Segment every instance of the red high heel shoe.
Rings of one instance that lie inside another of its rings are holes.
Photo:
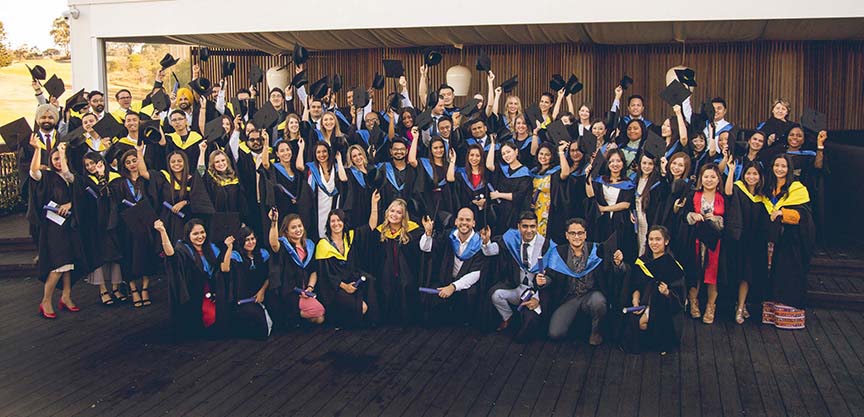
[[[56,313],[46,313],[42,304],[40,304],[39,309],[41,316],[46,319],[56,319],[57,316]]]
[[[61,299],[58,304],[58,309],[62,311],[64,309],[69,311],[70,312],[79,312],[80,308],[76,306],[67,306]]]

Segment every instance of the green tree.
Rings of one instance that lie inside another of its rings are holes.
[[[0,23],[0,67],[6,67],[12,63],[12,55],[7,44],[6,34],[4,26],[1,20]]]
[[[59,17],[53,20],[52,30],[49,32],[53,38],[56,45],[65,52],[67,56],[69,55],[70,33],[70,28],[68,22],[63,17]]]

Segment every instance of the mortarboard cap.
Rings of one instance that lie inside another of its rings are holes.
[[[583,88],[584,86],[575,75],[576,74],[571,74],[565,86],[566,93],[571,95],[579,93]]]
[[[85,91],[83,88],[77,92],[66,100],[65,105],[66,108],[77,112],[81,110],[88,105],[88,103],[85,97]]]
[[[59,141],[69,143],[73,147],[81,146],[79,145],[85,142],[84,136],[85,130],[82,126],[74,130],[59,138]]]
[[[209,143],[211,143],[223,137],[227,133],[224,129],[222,122],[223,122],[222,117],[219,117],[209,121],[205,125],[203,138]]]
[[[160,141],[162,136],[160,130],[160,121],[156,120],[141,118],[139,122],[139,142],[145,141],[149,144],[156,144]]]
[[[707,123],[713,123],[715,116],[715,109],[712,102],[703,102],[701,105],[700,113]]]
[[[388,96],[388,106],[392,109],[398,111],[401,107],[402,96],[398,93],[390,93],[392,94]]]
[[[502,91],[505,93],[511,93],[518,83],[518,75],[515,75],[510,78],[504,81],[501,85]]]
[[[439,101],[439,94],[437,91],[433,91],[428,93],[426,103],[426,107],[428,108],[436,107]]]
[[[591,178],[595,178],[599,175],[601,171],[605,166],[607,162],[605,155],[602,154],[602,152],[598,152],[592,164],[592,168],[589,174]]]
[[[459,113],[464,117],[470,116],[472,114],[477,111],[477,104],[481,102],[473,97],[468,99],[464,105],[459,109]]]
[[[619,248],[617,240],[617,232],[613,232],[602,244],[603,253],[604,259],[613,259],[613,255]]]
[[[160,112],[167,111],[170,107],[170,97],[162,89],[158,89],[151,97],[151,102],[156,110]]]
[[[540,120],[542,124],[543,119],[542,112],[537,104],[533,104],[527,108],[524,113],[526,118],[526,122],[528,125],[528,130],[533,131],[536,126],[536,122]]]
[[[476,69],[479,71],[491,71],[491,60],[489,56],[485,52],[481,51],[478,56],[476,60]]]
[[[222,61],[222,78],[226,78],[232,76],[236,67],[236,63],[231,61]]]
[[[381,90],[384,88],[385,80],[384,76],[383,76],[377,72],[376,72],[373,78],[372,84],[371,84],[373,89],[377,90]]]
[[[678,80],[679,81],[686,86],[691,87],[696,87],[697,85],[695,78],[695,71],[689,67],[684,69],[678,69],[674,70],[675,73]]]
[[[353,90],[353,106],[356,108],[363,108],[368,105],[370,99],[368,93],[364,87],[360,86]]]
[[[208,61],[210,56],[210,52],[208,47],[200,47],[198,51],[199,59],[202,62],[206,62]]]
[[[388,60],[384,59],[383,62],[385,74],[385,78],[398,78],[404,75],[404,68],[401,60]]]
[[[259,129],[267,129],[271,128],[273,124],[275,124],[278,119],[278,113],[269,101],[260,109],[256,112],[254,117],[252,121],[255,127]]]
[[[300,72],[296,74],[295,74],[291,81],[291,85],[297,88],[299,88],[307,84],[308,83],[308,79],[305,70],[304,70]]]
[[[8,147],[11,151],[15,151],[21,142],[28,143],[33,132],[32,126],[28,123],[24,117],[22,117],[0,127],[0,134]]]
[[[295,66],[304,64],[308,59],[308,52],[303,46],[298,43],[295,43],[293,53],[292,55]]]
[[[32,68],[27,65],[25,65],[28,69],[30,73],[33,80],[45,80],[47,76],[46,70],[40,65],[36,65]]]
[[[156,213],[146,199],[142,199],[133,206],[126,209],[121,213],[121,217],[131,232],[136,236],[150,236],[153,231],[153,224],[158,218]]]
[[[343,85],[343,81],[341,75],[337,74],[333,77],[332,85],[332,89],[333,93],[337,93],[342,90]]]
[[[623,90],[627,90],[633,83],[633,79],[627,75],[625,74],[622,78],[619,84]]]
[[[806,129],[812,132],[817,133],[827,128],[827,119],[825,114],[808,107],[809,108],[805,108],[804,112],[801,118],[801,125]]]
[[[580,150],[586,158],[590,158],[590,157],[597,149],[597,138],[590,131],[586,129],[583,134],[578,140],[579,145],[578,146]]]
[[[235,212],[217,212],[211,215],[209,235],[212,242],[222,242],[229,236],[233,236],[240,230],[241,222],[239,213]]]
[[[553,74],[549,84],[551,90],[557,92],[565,87],[566,83],[561,74]]]
[[[93,130],[97,132],[101,138],[109,139],[112,138],[117,137],[123,132],[124,128],[113,116],[107,115],[93,125]]]
[[[497,133],[501,130],[507,128],[504,128],[499,115],[493,114],[485,119],[485,124],[487,128],[487,132]],[[483,120],[481,119],[474,119],[477,120]]]
[[[677,80],[673,80],[660,94],[661,98],[670,105],[681,105],[691,94],[690,90]]]
[[[250,70],[248,75],[248,79],[250,84],[257,84],[263,81],[263,71],[257,64],[252,66]]]
[[[549,124],[546,129],[547,131],[547,136],[553,144],[558,145],[562,141],[570,142],[572,139],[567,128],[561,120],[557,120]]]
[[[196,93],[200,95],[209,95],[212,91],[212,87],[211,83],[208,78],[200,77],[189,82],[190,88]]]
[[[424,53],[423,60],[424,58],[424,63],[427,67],[431,67],[437,65],[441,62],[443,56],[438,50],[430,48],[424,49]]]
[[[65,86],[63,80],[59,78],[55,75],[52,75],[51,77],[44,85],[45,90],[49,93],[50,97],[59,98],[65,91]]]
[[[164,57],[160,60],[160,65],[162,70],[164,70],[174,65],[178,62],[179,62],[179,59],[175,59],[170,53],[166,53]]]
[[[643,151],[645,155],[652,159],[661,157],[665,155],[666,149],[666,144],[665,140],[652,130],[648,128],[648,133],[645,142],[643,146]]]
[[[324,98],[327,94],[328,90],[329,76],[325,75],[325,76],[311,84],[309,88],[309,93],[315,98],[320,100]]]
[[[414,121],[415,124],[421,131],[426,129],[432,124],[433,120],[431,116],[431,110],[427,109],[419,114]]]

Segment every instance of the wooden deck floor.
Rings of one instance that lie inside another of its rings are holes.
[[[627,355],[610,346],[595,348],[576,342],[515,344],[505,335],[479,333],[469,328],[381,328],[359,331],[324,328],[277,333],[267,342],[236,340],[168,343],[166,333],[167,310],[164,285],[155,285],[153,306],[136,311],[128,305],[106,309],[96,304],[97,290],[82,283],[76,286],[76,300],[85,309],[78,314],[61,313],[56,321],[41,320],[36,312],[41,283],[27,279],[0,279],[0,416],[171,416],[312,415],[509,416],[864,416],[864,313],[848,311],[808,310],[807,330],[795,332],[779,331],[752,321],[739,327],[725,317],[712,326],[688,320],[681,350],[663,357],[655,354]]]

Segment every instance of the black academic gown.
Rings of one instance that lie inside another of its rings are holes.
[[[147,168],[155,170],[166,169],[165,148],[157,143],[147,143],[143,153]],[[136,149],[137,142],[133,142],[128,138],[122,138],[114,143],[105,155],[109,164],[115,161],[119,162],[120,157],[128,151]],[[193,163],[197,164],[197,160]]]
[[[176,133],[166,133],[165,136],[166,140],[165,153],[166,156],[173,152],[178,150],[184,152],[187,157],[187,162],[190,167],[194,167],[197,166],[200,153],[200,142],[204,140],[201,134],[195,131],[190,131],[186,136],[182,136]]]
[[[483,311],[483,307],[489,305],[489,298],[484,298],[486,285],[482,278],[488,277],[487,258],[481,251],[481,237],[476,233],[469,239],[469,243],[465,250],[460,256],[462,264],[454,278],[453,274],[456,252],[459,245],[459,241],[455,230],[449,229],[446,233],[441,233],[433,239],[431,255],[431,261],[425,271],[422,286],[432,288],[439,288],[448,286],[472,272],[481,272],[480,278],[471,288],[453,293],[451,297],[443,299],[436,295],[424,294],[420,297],[424,305],[424,320],[434,324],[450,324],[473,323],[479,325],[478,319]]]
[[[381,195],[381,199],[379,203],[379,221],[383,218],[384,213],[391,202],[398,198],[405,200],[408,205],[409,214],[411,218],[419,218],[419,204],[416,200],[412,202],[413,192],[418,174],[417,169],[407,164],[402,172],[404,179],[400,180],[400,175],[396,174],[398,170],[393,164],[388,162],[383,164],[377,168],[375,179],[372,183],[374,188],[378,189]]]
[[[118,173],[109,172],[109,176],[100,180],[95,175],[77,175],[73,187],[73,210],[80,234],[83,253],[86,259],[86,269],[81,265],[75,265],[78,273],[87,274],[107,263],[119,263],[122,258],[121,246],[117,234],[116,228],[110,228],[112,201],[110,194],[110,182],[123,180]]]
[[[201,251],[208,251],[203,256],[198,254],[191,244],[178,240],[174,247],[174,255],[165,258],[171,305],[171,320],[175,338],[208,336],[212,337],[222,335],[225,327],[229,324],[230,312],[227,304],[229,289],[225,282],[224,275],[219,273],[220,251],[213,243],[205,243]],[[205,303],[211,303],[207,307],[211,309],[215,308],[215,323],[205,328],[204,316]]]
[[[386,238],[381,242],[382,225],[371,232],[369,258],[376,260],[373,264],[375,268],[373,274],[378,277],[377,298],[380,308],[382,322],[389,324],[414,324],[419,317],[420,310],[419,301],[420,266],[418,261],[420,258],[419,239],[423,231],[417,224],[409,221],[408,235],[409,241],[403,244],[399,240],[398,235],[394,238]]]
[[[430,216],[435,222],[436,229],[441,230],[450,226],[459,208],[451,184],[447,182],[446,177],[447,167],[434,165],[429,159],[421,158],[418,162],[418,173],[415,185],[414,198],[422,204],[421,215]]]
[[[592,182],[594,198],[590,200],[586,214],[590,223],[589,234],[593,240],[605,241],[615,232],[618,247],[623,253],[625,262],[635,259],[638,251],[635,229],[630,217],[630,210],[615,211],[610,218],[610,212],[601,213],[598,206],[608,206],[603,194],[603,186],[599,177]],[[616,203],[629,202],[632,209],[635,202],[635,187],[626,190],[627,186],[622,183],[616,183],[626,189],[620,189]]]
[[[626,352],[635,353],[646,351],[666,352],[676,348],[680,343],[683,325],[683,312],[686,293],[683,269],[669,253],[653,260],[651,253],[640,257],[636,265],[628,266],[631,270],[630,292],[640,291],[640,304],[650,308],[647,330],[639,330],[639,321],[641,315],[632,314],[627,315],[622,335],[621,346]],[[669,289],[669,296],[663,296],[658,289],[659,282],[665,282]]]
[[[456,199],[458,208],[468,207],[472,210],[476,222],[476,226],[478,230],[488,225],[495,225],[497,220],[495,211],[492,200],[489,197],[489,190],[485,179],[481,180],[479,184],[475,187],[471,182],[470,177],[466,172],[464,168],[457,168],[455,172],[455,182],[452,184]],[[485,197],[486,201],[485,207],[481,210],[473,201],[477,200]]]
[[[305,167],[304,174],[311,190],[308,201],[311,208],[311,215],[312,223],[306,226],[307,233],[310,238],[316,240],[320,238],[319,233],[318,224],[323,220],[319,218],[319,206],[318,193],[324,193],[332,197],[330,205],[327,209],[328,212],[335,209],[344,207],[345,196],[346,192],[346,184],[339,180],[336,167],[331,167],[330,175],[332,178],[334,186],[329,189],[321,174],[319,166],[317,163],[308,162]]]
[[[38,242],[39,257],[38,262],[39,279],[45,282],[51,271],[67,264],[75,265],[76,269],[71,272],[73,283],[85,273],[87,268],[81,247],[79,229],[75,218],[77,207],[72,206],[72,214],[68,215],[62,225],[58,225],[47,218],[48,211],[42,208],[53,201],[57,206],[72,202],[72,187],[56,172],[43,169],[41,181],[37,181],[30,178],[30,194],[27,217],[33,223],[38,224],[39,237]],[[79,263],[82,271],[78,271]],[[62,285],[62,279],[57,285]]]
[[[687,196],[691,190],[691,183],[689,178],[675,180],[670,183],[667,176],[661,181],[665,181],[663,199],[657,212],[656,217],[651,224],[656,224],[665,226],[669,232],[671,240],[669,248],[674,256],[682,256],[687,246],[688,229],[684,218],[686,215],[681,207],[676,213],[674,207],[677,201],[685,202]]]
[[[268,216],[269,210],[275,203],[275,194],[272,187],[268,187],[268,181],[272,181],[267,170],[263,165],[256,166],[253,152],[244,142],[238,148],[237,175],[244,192],[245,203],[247,210],[247,216],[241,220],[256,232],[256,236],[265,236],[270,223]]]
[[[756,302],[764,300],[767,281],[767,231],[769,216],[760,198],[742,190],[743,183],[738,182],[733,187],[733,194],[727,197],[724,234],[725,259],[728,275],[740,282],[746,282],[750,284],[749,299]]]
[[[493,203],[497,218],[497,221],[493,227],[494,231],[505,231],[515,226],[521,212],[530,208],[533,185],[533,181],[528,168],[523,166],[514,171],[507,165],[499,165],[495,171],[491,173],[491,177],[489,181],[494,189],[502,193],[512,193],[512,200],[507,200],[493,201],[487,200],[487,204]]]
[[[149,181],[140,176],[135,183],[125,177],[112,181],[109,185],[111,200],[111,210],[108,228],[116,231],[122,255],[121,270],[125,281],[140,279],[144,276],[152,276],[160,271],[162,264],[159,259],[158,255],[161,251],[158,236],[155,230],[149,230],[144,236],[133,233],[133,229],[123,218],[122,213],[130,207],[122,201],[126,200],[131,203],[142,201],[152,207],[153,203],[147,191],[149,187]]]
[[[150,170],[151,199],[154,203],[154,209],[164,223],[169,236],[173,239],[178,240],[184,237],[183,229],[186,223],[193,218],[206,218],[215,212],[214,208],[202,179],[197,173],[192,173],[189,177],[185,191],[180,190],[180,184],[172,184],[169,179],[171,175],[166,171],[156,171]],[[174,214],[165,203],[171,206],[183,200],[189,201],[178,214]]]
[[[231,333],[236,336],[257,339],[266,339],[270,332],[272,322],[266,309],[266,304],[270,301],[265,298],[263,305],[252,302],[246,302],[238,305],[238,301],[255,297],[258,292],[269,278],[270,255],[266,249],[255,249],[252,259],[243,249],[243,253],[233,250],[231,256],[231,267],[225,278],[228,292],[228,303],[231,313]]]
[[[564,234],[566,228],[564,226],[567,220],[573,216],[568,209],[571,205],[570,201],[569,188],[567,185],[567,180],[562,180],[560,176],[560,169],[556,167],[546,171],[545,173],[539,174],[536,168],[531,170],[532,178],[539,178],[545,176],[551,177],[549,194],[550,198],[550,204],[547,215],[546,237],[550,239],[557,244],[564,244],[566,241]],[[534,188],[531,198],[531,203],[532,211],[540,193]]]
[[[343,208],[348,218],[349,228],[359,228],[367,224],[371,210],[371,197],[373,190],[370,181],[374,180],[377,170],[371,165],[367,167],[368,172],[365,174],[354,166],[346,171],[348,181],[345,187],[346,191]]]
[[[308,231],[315,223],[315,214],[314,210],[315,204],[312,200],[313,195],[312,190],[302,174],[292,171],[295,175],[290,175],[279,162],[274,162],[271,166],[268,177],[268,189],[272,189],[275,203],[279,213],[279,225],[288,214],[298,214]]]
[[[308,238],[304,243],[306,252],[306,256],[301,260],[293,245],[285,237],[281,237],[279,251],[274,254],[269,273],[269,283],[268,302],[275,325],[285,328],[297,325],[301,322],[299,303],[300,296],[293,289],[298,288],[304,291],[309,283],[310,275],[317,271],[317,263],[314,258],[315,252],[315,244]]]
[[[364,319],[362,307],[363,301],[367,303],[367,316],[377,322],[378,315],[376,298],[377,282],[373,276],[361,268],[367,254],[371,232],[367,226],[343,233],[343,243],[346,253],[340,253],[328,238],[321,238],[316,246],[315,258],[318,263],[318,284],[320,300],[326,307],[328,311],[328,319],[339,325],[354,327],[361,325]],[[353,284],[362,276],[367,279],[358,285],[354,293],[350,294],[340,288],[340,283]]]
[[[770,273],[770,290],[769,299],[780,303],[798,308],[806,308],[807,300],[807,276],[815,242],[815,229],[810,210],[808,197],[806,202],[782,205],[782,208],[797,211],[800,217],[799,224],[783,224],[780,218],[768,224],[768,238],[770,242],[774,242],[774,248]],[[807,192],[806,188],[796,193]]]
[[[370,166],[375,166],[384,162],[390,162],[390,147],[391,143],[385,132],[378,127],[371,131],[364,129],[353,131],[348,137],[349,145],[359,144],[366,153]],[[346,154],[346,159],[350,156]]]

